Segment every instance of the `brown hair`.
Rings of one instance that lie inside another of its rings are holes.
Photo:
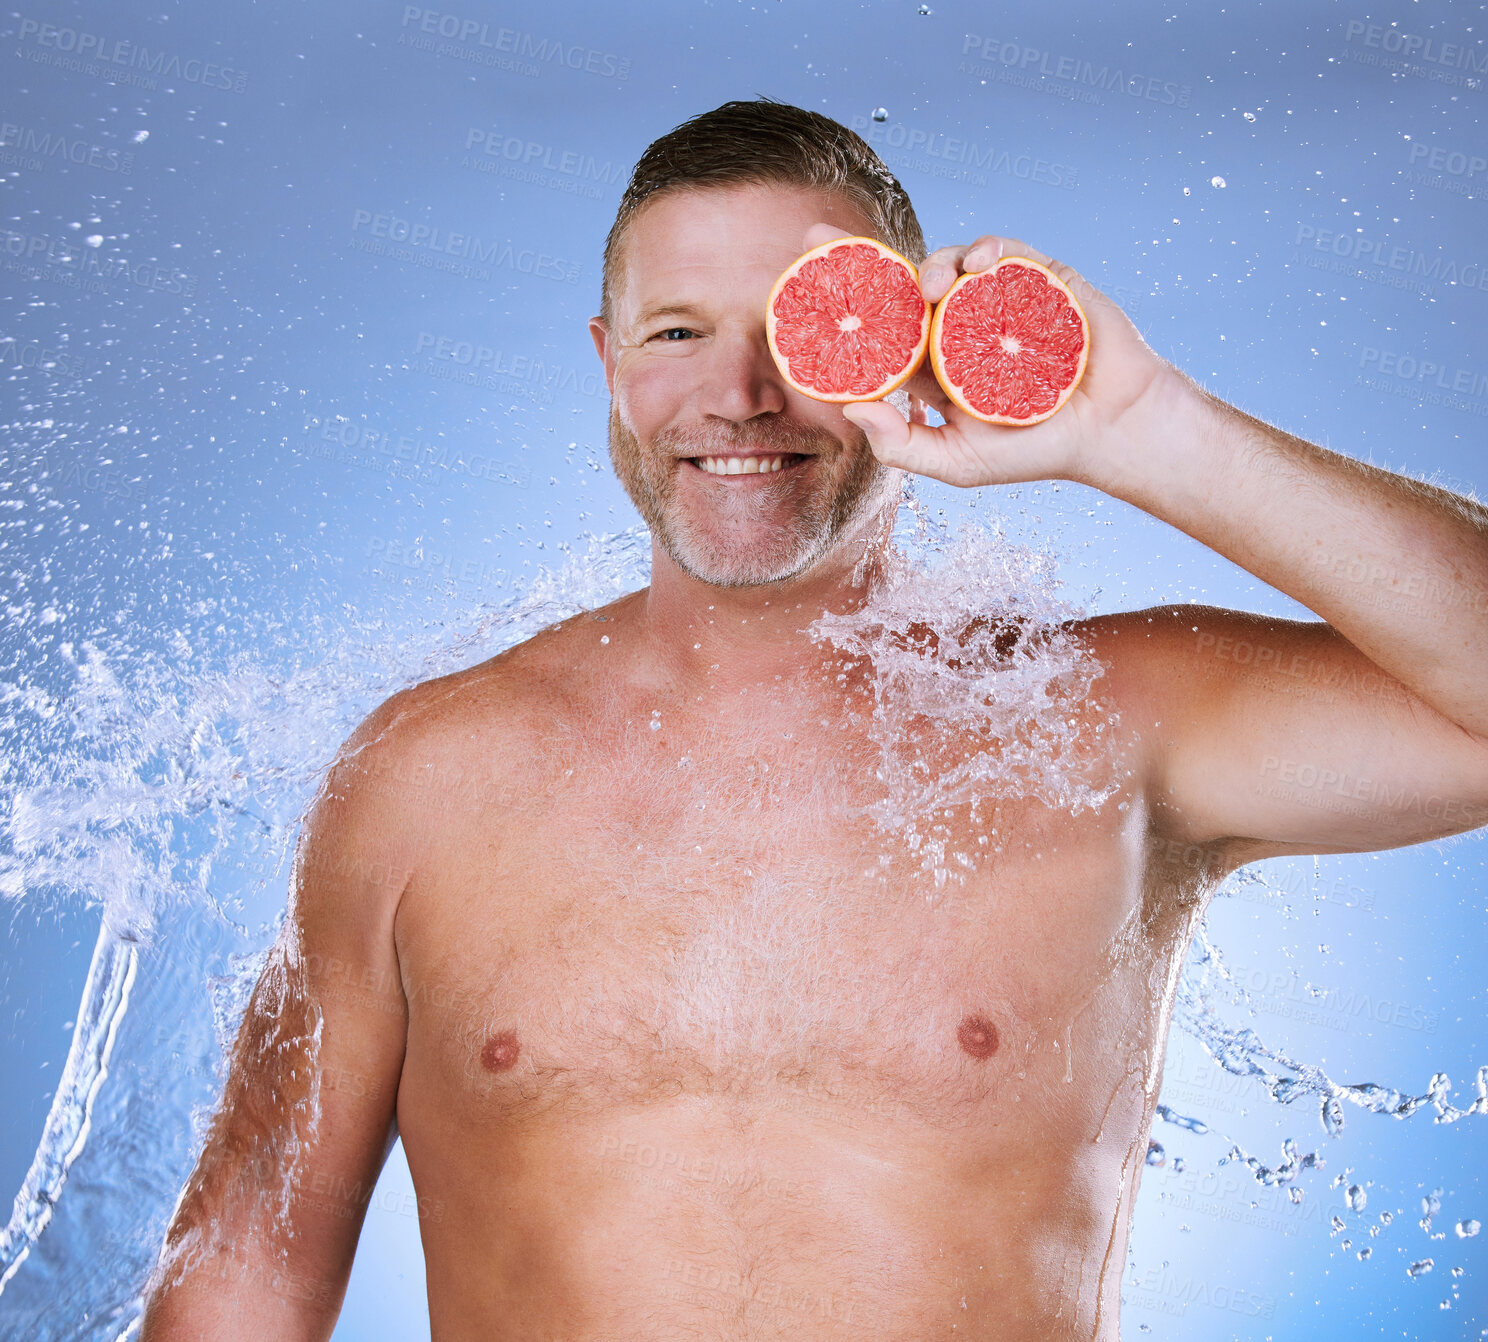
[[[766,98],[750,101],[734,101],[692,118],[652,143],[637,162],[605,244],[601,292],[601,318],[609,325],[612,315],[612,278],[619,268],[625,234],[634,216],[647,201],[663,192],[754,184],[789,184],[841,194],[871,222],[874,236],[918,265],[926,255],[923,233],[907,193],[875,152],[857,133],[824,115]]]

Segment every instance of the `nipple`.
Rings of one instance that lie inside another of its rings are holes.
[[[985,1016],[980,1014],[968,1014],[962,1020],[957,1031],[957,1039],[962,1049],[972,1057],[980,1060],[989,1058],[998,1050],[999,1036],[996,1026]]]
[[[481,1053],[481,1064],[487,1071],[500,1072],[510,1069],[516,1062],[521,1049],[515,1031],[506,1030],[492,1036],[486,1043]]]

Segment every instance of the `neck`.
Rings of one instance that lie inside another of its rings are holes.
[[[715,698],[757,688],[789,695],[831,682],[839,656],[829,643],[812,641],[806,628],[824,613],[850,613],[863,605],[882,572],[897,509],[897,499],[840,539],[806,574],[776,583],[732,588],[708,584],[682,571],[653,538],[652,580],[640,606],[637,650],[649,670],[645,678],[664,685],[689,700]]]

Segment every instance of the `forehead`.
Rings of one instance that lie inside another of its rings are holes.
[[[811,224],[824,221],[855,235],[872,232],[871,222],[844,197],[813,189],[774,184],[675,190],[654,197],[634,215],[626,231],[614,287],[615,316],[622,323],[654,303],[704,300],[764,286],[761,301],[779,273],[804,251],[804,235]]]

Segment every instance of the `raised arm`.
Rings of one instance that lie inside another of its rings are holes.
[[[1488,824],[1488,506],[1345,456],[1275,428],[1203,390],[1147,346],[1125,314],[1074,270],[1012,239],[989,235],[932,253],[920,268],[924,296],[938,302],[960,272],[982,271],[1007,255],[1047,264],[1078,296],[1090,325],[1090,356],[1082,382],[1061,411],[1031,428],[982,424],[950,403],[923,371],[905,385],[945,416],[941,427],[909,420],[882,402],[844,406],[881,461],[962,486],[1066,478],[1102,490],[1181,530],[1315,612],[1320,621],[1291,621],[1186,605],[1089,623],[1101,643],[1122,715],[1148,745],[1147,767],[1158,823],[1181,838],[1229,844],[1237,857],[1382,849],[1439,838]],[[836,231],[819,224],[806,234],[808,247]]]
[[[396,1134],[395,1107],[408,1021],[392,933],[399,898],[416,864],[409,817],[399,813],[396,752],[385,738],[399,715],[399,695],[373,714],[348,743],[306,819],[293,870],[287,916],[242,1020],[223,1097],[198,1162],[179,1200],[150,1286],[141,1342],[325,1339],[331,1336],[343,1297],[368,1200]]]
[[[1125,722],[1145,744],[1143,766],[1159,834],[1224,850],[1231,866],[1271,856],[1383,850],[1437,839],[1488,824],[1488,746],[1385,671],[1325,622],[1281,619],[1198,605],[1182,605],[1098,617],[1082,623],[1082,631],[1108,669],[1110,692]]]

